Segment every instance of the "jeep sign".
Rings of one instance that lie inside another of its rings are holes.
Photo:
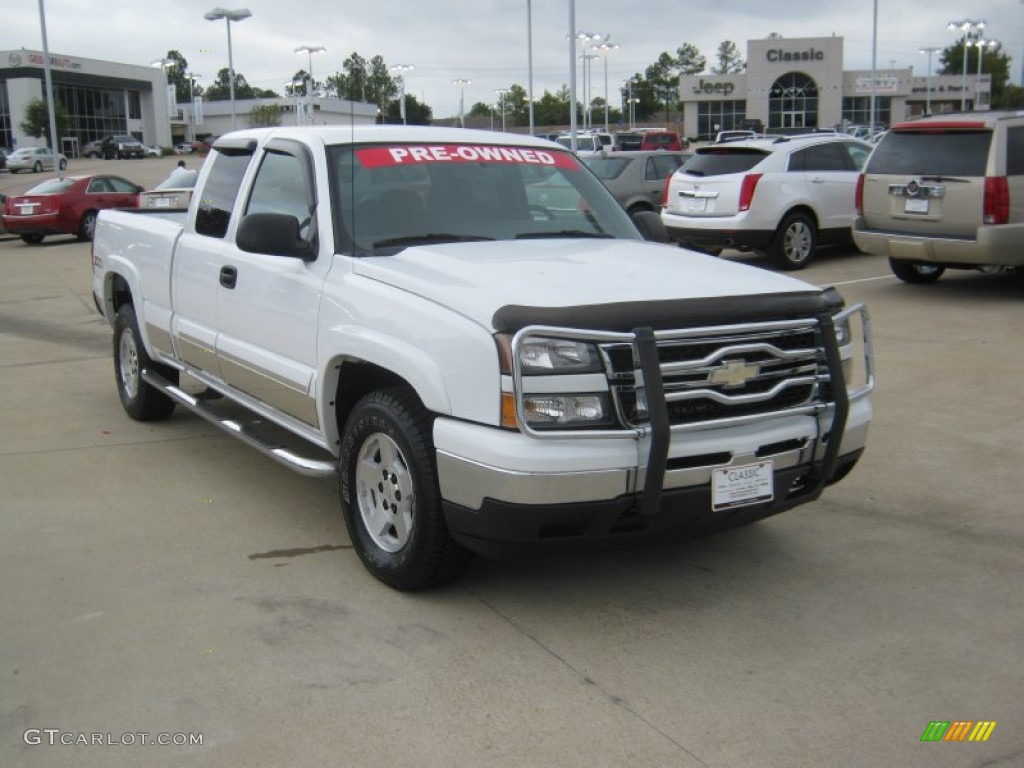
[[[735,89],[734,83],[726,82],[711,83],[701,79],[697,85],[692,88],[694,93],[715,94],[726,96],[732,94]]]

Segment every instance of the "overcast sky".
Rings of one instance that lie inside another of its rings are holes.
[[[253,17],[232,25],[234,65],[250,84],[279,91],[296,70],[307,68],[307,55],[292,52],[300,45],[325,46],[328,52],[313,57],[313,73],[317,79],[341,69],[342,61],[354,51],[367,58],[380,54],[389,65],[410,64],[416,68],[406,75],[407,90],[433,107],[435,117],[453,117],[458,111],[458,89],[450,82],[458,77],[473,80],[465,91],[466,110],[475,102],[495,103],[495,90],[516,83],[527,86],[527,0],[373,0],[365,3],[330,0],[228,0],[224,8],[250,8]],[[622,47],[608,56],[610,102],[617,104],[616,84],[687,42],[696,45],[713,65],[719,42],[733,40],[745,58],[747,41],[777,33],[786,38],[837,36],[844,37],[844,70],[871,68],[872,4],[869,0],[703,0],[575,0],[576,30],[606,33]],[[227,62],[227,34],[224,21],[210,22],[202,18],[217,0],[44,0],[50,53],[144,65],[176,48],[208,83]],[[922,46],[949,46],[957,37],[945,27],[952,20],[985,19],[989,36],[1000,41],[1011,58],[1012,80],[1019,83],[1024,47],[1024,0],[879,0],[877,67],[911,67],[926,75],[927,57],[918,52]],[[534,96],[568,83],[569,0],[532,0]],[[0,49],[43,49],[37,2],[9,0],[0,18]],[[604,63],[593,63],[593,96],[604,95]]]

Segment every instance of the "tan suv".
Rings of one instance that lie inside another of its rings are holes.
[[[852,232],[858,249],[887,256],[895,276],[909,283],[930,283],[938,279],[947,268],[972,269],[991,267],[1018,268],[1024,266],[1024,112],[993,112],[932,116],[892,126],[870,157],[857,185],[857,215]]]

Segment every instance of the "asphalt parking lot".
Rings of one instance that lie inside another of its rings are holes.
[[[512,564],[478,560],[461,582],[435,592],[402,595],[366,574],[348,544],[334,483],[296,476],[184,412],[156,425],[133,422],[123,413],[114,388],[109,329],[92,306],[88,244],[56,236],[35,247],[0,234],[0,366],[3,384],[0,460],[0,766],[573,766],[1016,766],[1024,763],[1024,698],[1022,690],[1024,519],[1015,478],[1023,465],[1024,278],[950,272],[933,286],[906,286],[892,277],[882,259],[842,249],[821,255],[801,275],[812,283],[838,285],[849,302],[866,301],[872,314],[879,381],[868,451],[852,475],[815,503],[716,537],[653,549]],[[178,158],[140,161],[77,161],[70,171],[110,168],[149,187],[165,177]],[[921,742],[930,721],[996,721],[986,743]],[[12,195],[40,178],[4,173],[0,191]]]

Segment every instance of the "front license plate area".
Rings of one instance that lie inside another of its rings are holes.
[[[929,210],[929,199],[914,198],[910,198],[905,201],[904,210],[905,213],[927,214]]]
[[[773,462],[769,460],[753,464],[738,466],[715,470],[712,479],[712,511],[717,512],[745,506],[770,502],[774,499],[773,476]]]

